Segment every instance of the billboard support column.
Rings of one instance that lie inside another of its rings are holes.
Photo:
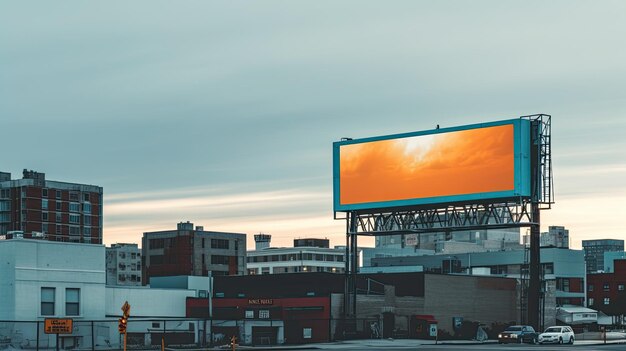
[[[541,288],[540,272],[541,268],[540,261],[540,212],[538,203],[532,203],[531,206],[532,215],[534,224],[530,227],[530,251],[529,274],[528,303],[527,301],[528,311],[528,323],[536,330],[540,330],[540,310]]]
[[[345,259],[346,265],[345,280],[344,303],[344,314],[345,322],[344,326],[347,330],[348,333],[352,333],[353,326],[356,316],[356,276],[358,264],[357,241],[357,217],[356,212],[353,211],[348,214],[346,221],[347,221],[346,246],[346,255]]]

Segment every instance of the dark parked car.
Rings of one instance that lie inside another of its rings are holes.
[[[520,325],[515,325],[509,327],[498,335],[498,343],[529,343],[536,344],[538,341],[538,334],[532,326]]]

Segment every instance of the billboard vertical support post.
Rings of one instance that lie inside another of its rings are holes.
[[[539,222],[540,218],[540,214],[539,205],[536,203],[531,204],[533,221],[537,224],[532,225],[530,229],[530,252],[529,273],[528,300],[527,304],[528,308],[528,323],[536,330],[540,330],[540,296],[541,292],[540,269],[540,226]]]

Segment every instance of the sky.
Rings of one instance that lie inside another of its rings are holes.
[[[626,87],[626,1],[190,1],[4,1],[0,3],[0,170],[19,178],[24,167],[46,173],[47,179],[94,184],[104,187],[104,243],[139,242],[144,231],[174,229],[177,222],[189,220],[210,230],[272,234],[276,246],[289,246],[295,237],[328,237],[335,246],[344,243],[345,222],[332,219],[332,142],[344,137],[357,138],[500,120],[538,113],[552,114],[553,154],[556,203],[551,210],[542,212],[542,230],[553,224],[569,227],[573,247],[580,248],[582,239],[625,238],[623,213],[626,201]]]

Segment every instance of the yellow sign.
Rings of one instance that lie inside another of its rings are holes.
[[[45,319],[44,324],[44,330],[46,334],[72,334],[73,328],[73,319]]]

